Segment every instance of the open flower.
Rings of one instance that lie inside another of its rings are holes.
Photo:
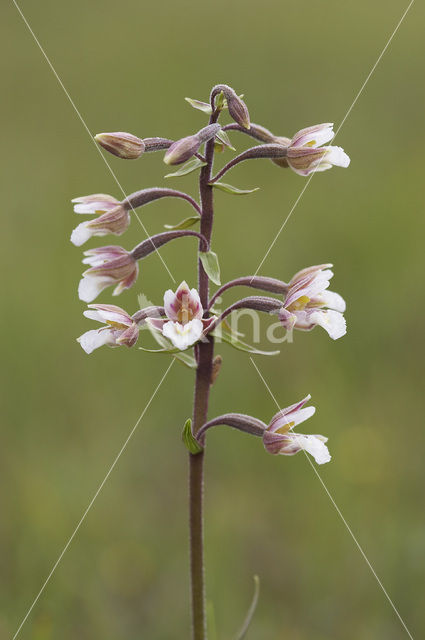
[[[84,312],[84,316],[107,325],[97,330],[89,330],[77,339],[84,351],[89,354],[97,348],[104,345],[115,346],[120,346],[124,345],[130,347],[134,345],[138,338],[139,328],[130,315],[118,306],[103,304],[89,305],[90,309]]]
[[[168,319],[151,318],[147,318],[147,322],[154,328],[161,331],[163,335],[171,341],[174,346],[181,350],[185,349],[197,342],[206,332],[215,319],[214,317],[207,319],[202,318],[204,311],[200,301],[199,295],[196,289],[190,289],[184,280],[178,288],[175,293],[171,290],[167,290],[164,295],[164,305],[165,313]]]
[[[119,295],[123,290],[132,286],[136,280],[138,275],[138,265],[132,254],[121,247],[117,246],[107,246],[89,250],[84,253],[86,257],[82,262],[91,266],[91,267],[83,273],[83,277],[79,284],[78,292],[80,299],[86,302],[91,302],[98,296],[101,291],[110,286],[116,285],[112,295]]]
[[[279,318],[282,324],[289,330],[294,328],[309,331],[318,325],[324,328],[332,339],[338,339],[346,333],[346,324],[343,314],[346,307],[344,299],[338,294],[327,290],[329,283],[334,273],[330,270],[331,264],[325,264],[307,268],[297,273],[290,281],[283,308],[279,310]]]
[[[111,196],[106,194],[96,194],[87,196],[76,198],[72,201],[74,204],[74,212],[81,214],[97,214],[98,217],[92,220],[81,223],[74,229],[71,235],[71,241],[75,246],[80,246],[86,242],[91,236],[103,236],[109,234],[121,235],[128,228],[130,221],[129,208]]]
[[[303,422],[312,416],[315,412],[315,407],[303,407],[309,401],[311,396],[309,395],[298,403],[279,411],[273,418],[263,434],[263,443],[266,450],[270,453],[276,455],[294,455],[303,449],[313,456],[317,464],[323,464],[330,461],[331,457],[325,444],[327,438],[320,435],[307,435],[295,433],[292,430],[295,426]]]
[[[333,123],[325,123],[303,129],[296,133],[289,143],[286,158],[283,159],[282,166],[290,166],[298,175],[307,176],[314,171],[325,171],[333,166],[348,167],[350,163],[350,158],[340,146],[323,146],[334,137],[333,127]],[[279,164],[279,159],[275,162]]]

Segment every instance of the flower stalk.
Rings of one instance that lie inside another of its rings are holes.
[[[79,286],[79,298],[90,303],[104,290],[112,286],[114,296],[119,295],[134,285],[139,275],[141,261],[168,242],[191,236],[198,242],[197,289],[191,287],[184,281],[174,290],[165,291],[163,306],[149,304],[131,314],[123,308],[109,304],[89,304],[84,316],[98,323],[97,328],[86,332],[77,340],[87,354],[102,346],[131,348],[136,345],[141,330],[148,327],[161,349],[141,349],[169,354],[195,370],[193,420],[187,419],[182,435],[189,457],[189,537],[192,640],[207,640],[204,553],[204,466],[206,434],[212,427],[224,425],[260,438],[266,451],[273,455],[291,456],[302,450],[312,455],[318,464],[328,463],[331,458],[324,436],[295,433],[292,428],[314,415],[315,407],[304,407],[310,396],[276,414],[268,424],[257,418],[241,413],[230,412],[208,420],[210,392],[222,366],[222,357],[214,354],[214,340],[221,338],[235,348],[253,353],[271,355],[278,353],[260,351],[242,342],[226,321],[233,312],[244,310],[273,314],[289,333],[294,329],[309,331],[318,326],[324,328],[333,340],[345,334],[345,303],[340,294],[327,290],[333,274],[330,263],[299,270],[289,281],[259,275],[238,277],[221,286],[219,258],[212,248],[214,213],[214,187],[235,195],[245,195],[257,189],[242,189],[217,181],[232,168],[245,160],[267,159],[302,176],[336,166],[348,167],[349,158],[340,147],[325,146],[333,137],[332,125],[327,123],[300,130],[291,138],[275,135],[266,127],[251,122],[247,106],[240,96],[226,84],[213,86],[208,103],[192,99],[186,99],[192,107],[209,115],[208,125],[177,140],[159,137],[141,138],[122,131],[100,134],[95,138],[104,149],[121,159],[137,159],[151,152],[164,151],[164,164],[183,166],[165,177],[180,177],[199,169],[199,201],[183,191],[162,187],[146,188],[132,193],[121,202],[110,195],[99,193],[74,199],[74,213],[93,216],[77,225],[70,239],[78,247],[91,238],[111,235],[120,236],[128,229],[133,211],[162,198],[184,199],[195,210],[195,214],[175,225],[165,225],[167,231],[148,237],[130,251],[120,246],[110,245],[85,250],[83,262],[88,265]],[[213,175],[214,153],[226,150],[235,150],[227,133],[236,131],[245,134],[261,143],[238,154]],[[213,307],[227,290],[239,287],[248,287],[268,294],[243,297],[219,312]],[[222,127],[217,121],[226,108],[233,122]],[[244,635],[252,616],[252,610],[246,619],[240,637]],[[220,287],[210,297],[210,283]],[[187,229],[200,222],[199,232]]]

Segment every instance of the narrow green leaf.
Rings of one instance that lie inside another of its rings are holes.
[[[212,113],[212,109],[210,104],[194,99],[193,99],[186,97],[185,99],[192,107],[201,111],[209,115]]]
[[[232,146],[230,139],[226,132],[227,131],[221,130],[216,134],[216,139],[229,148],[234,151],[236,151],[235,147]]]
[[[186,447],[192,455],[200,454],[203,450],[203,448],[195,438],[192,432],[192,423],[191,419],[188,419],[185,424],[183,430],[182,435],[182,439]]]
[[[243,624],[234,640],[243,640],[245,637],[251,622],[257,606],[259,597],[260,586],[260,582],[259,577],[255,575],[254,578],[254,593],[252,601]]]
[[[197,367],[197,363],[194,357],[184,353],[181,353],[174,355],[174,358],[186,366],[191,369],[196,369]]]
[[[212,251],[206,252],[199,252],[199,257],[202,263],[204,269],[209,278],[217,285],[221,285],[220,276],[220,269],[217,254]]]
[[[210,333],[218,339],[234,347],[235,349],[257,355],[277,355],[281,352],[279,350],[275,351],[268,351],[260,350],[244,342],[238,338],[233,334],[222,331],[221,332],[216,329]]]
[[[186,175],[206,165],[206,163],[195,157],[189,160],[185,163],[181,165],[179,169],[175,172],[167,174],[164,178],[178,177]]]
[[[215,187],[227,193],[238,195],[246,195],[254,192],[259,190],[259,188],[247,189],[240,189],[231,185],[225,183],[219,182],[215,182],[210,185]]]
[[[179,230],[186,229],[196,224],[201,219],[199,215],[195,215],[197,216],[192,216],[184,219],[178,223],[174,225],[165,224],[164,227],[165,228],[169,230]]]

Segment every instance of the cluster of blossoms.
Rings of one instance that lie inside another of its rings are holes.
[[[137,159],[148,152],[165,151],[164,162],[169,165],[184,165],[173,175],[180,176],[200,168],[201,203],[182,191],[165,188],[150,188],[135,192],[121,201],[108,194],[96,194],[73,199],[74,212],[95,217],[79,224],[72,233],[71,240],[77,247],[96,236],[121,235],[129,228],[133,210],[165,197],[183,199],[192,207],[193,215],[171,230],[149,237],[131,250],[112,245],[85,250],[83,263],[89,265],[80,282],[78,289],[80,300],[91,303],[108,287],[114,287],[112,295],[116,296],[135,285],[139,272],[139,262],[168,242],[190,236],[199,242],[199,288],[195,289],[182,282],[175,292],[165,291],[163,305],[138,309],[132,316],[119,306],[107,304],[89,304],[85,317],[103,324],[100,328],[87,331],[78,340],[85,352],[89,353],[103,345],[132,347],[137,343],[140,329],[149,327],[166,341],[167,349],[173,357],[176,352],[194,350],[193,367],[199,371],[202,345],[213,343],[218,325],[229,326],[224,323],[227,316],[239,309],[252,309],[276,316],[287,331],[299,330],[308,331],[319,325],[335,340],[347,333],[344,317],[345,303],[340,295],[328,289],[332,275],[331,264],[312,266],[299,271],[287,282],[269,277],[247,276],[227,282],[210,298],[208,291],[209,280],[219,284],[217,255],[210,250],[212,218],[206,202],[216,187],[233,193],[242,191],[220,182],[220,178],[237,164],[248,159],[267,158],[282,168],[288,167],[303,176],[335,166],[347,167],[350,159],[340,147],[326,146],[334,136],[332,124],[327,123],[302,129],[291,138],[276,136],[263,126],[252,123],[245,103],[229,86],[219,85],[211,93],[211,104],[189,99],[191,106],[210,114],[210,123],[196,133],[175,141],[164,138],[142,138],[123,132],[100,134],[95,138],[104,149],[123,159]],[[297,434],[292,429],[313,415],[314,407],[304,407],[309,397],[279,412],[268,425],[255,418],[241,414],[226,414],[197,427],[192,436],[202,449],[207,430],[213,426],[224,424],[261,437],[266,450],[271,454],[292,455],[304,449],[320,464],[330,461],[330,456],[323,436]],[[211,171],[214,152],[231,147],[227,132],[238,131],[254,138],[262,143],[244,151],[232,159],[214,177]],[[214,303],[226,290],[238,286],[246,286],[274,295],[259,295],[242,298],[219,314],[213,308]],[[217,123],[220,112],[227,108],[233,122],[223,126]],[[199,232],[187,229],[198,222],[202,225]],[[212,368],[212,349],[209,364]],[[227,341],[233,344],[233,336]]]

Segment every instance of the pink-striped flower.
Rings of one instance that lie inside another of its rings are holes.
[[[132,254],[121,247],[117,246],[107,246],[89,250],[83,253],[86,257],[82,262],[91,266],[91,267],[83,273],[83,277],[79,284],[78,292],[80,299],[86,302],[92,302],[99,294],[99,293],[109,286],[116,285],[113,294],[115,296],[120,294],[123,290],[131,287],[137,279],[138,273],[138,265]]]
[[[151,318],[147,318],[147,322],[154,328],[161,331],[164,336],[169,339],[176,348],[183,350],[194,344],[204,335],[215,318],[203,319],[203,308],[200,301],[199,295],[196,289],[190,289],[184,280],[178,288],[175,293],[171,290],[167,290],[164,295],[164,307],[167,319]]]
[[[333,127],[333,123],[325,123],[303,129],[296,133],[288,145],[287,159],[289,165],[296,173],[303,176],[308,176],[311,172],[325,171],[333,166],[348,167],[350,163],[350,158],[340,146],[323,146],[334,137]]]
[[[89,309],[83,313],[87,318],[98,321],[106,325],[97,330],[89,330],[77,339],[84,351],[89,354],[94,350],[103,345],[116,346],[120,346],[124,345],[130,347],[134,345],[138,338],[139,328],[130,315],[120,307],[114,305],[102,304],[91,304]]]
[[[128,227],[130,223],[130,217],[128,208],[112,196],[105,194],[95,194],[73,199],[74,207],[74,211],[79,214],[90,214],[99,216],[94,219],[79,224],[73,231],[71,235],[71,241],[75,246],[80,246],[93,236],[103,236],[108,234],[121,235]]]
[[[282,324],[289,330],[294,328],[307,331],[311,330],[318,325],[325,329],[332,339],[338,339],[346,333],[346,324],[343,314],[346,307],[345,301],[339,294],[327,290],[329,283],[334,273],[330,270],[332,264],[324,264],[307,268],[297,273],[290,281],[283,308],[279,312],[279,318]]]
[[[315,461],[319,464],[323,464],[330,461],[331,457],[326,444],[327,438],[321,435],[309,435],[299,434],[292,431],[295,426],[303,422],[312,416],[315,412],[315,407],[303,407],[312,397],[309,395],[301,401],[282,410],[274,416],[263,434],[263,443],[266,450],[270,453],[276,455],[294,455],[300,451],[304,450],[314,457]]]

